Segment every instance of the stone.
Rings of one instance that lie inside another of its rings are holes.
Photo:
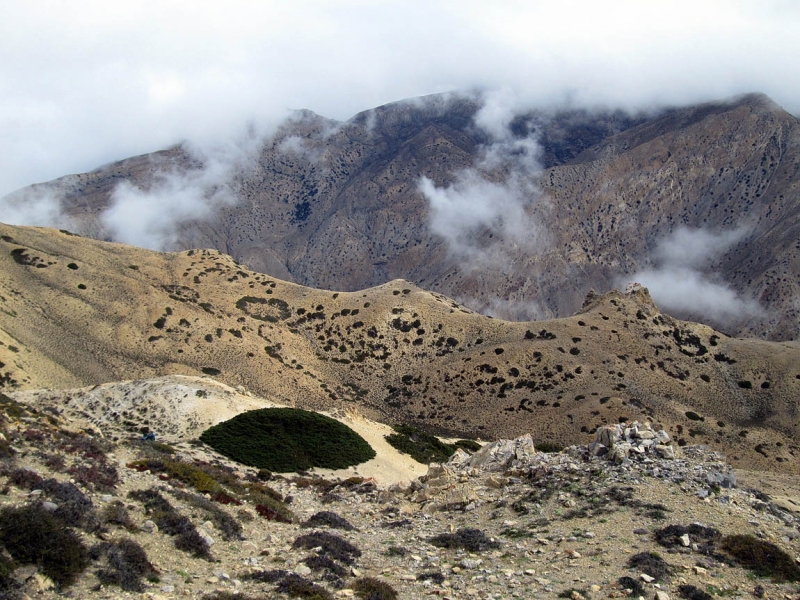
[[[654,600],[669,600],[669,596],[667,593],[662,590],[656,590],[654,598]]]
[[[688,547],[690,546],[690,542],[689,535],[687,534],[683,534],[680,538],[681,542],[684,547]]]
[[[141,530],[147,533],[154,533],[158,532],[158,528],[156,524],[151,520],[145,520],[140,527]]]
[[[657,455],[661,458],[671,460],[675,458],[675,454],[673,446],[663,445],[656,445],[654,448]]]
[[[300,564],[294,569],[295,573],[301,576],[306,577],[310,575],[311,575],[312,571],[309,567],[304,564]]]
[[[640,574],[640,578],[646,583],[652,583],[656,579],[651,576],[645,573],[641,573],[643,574]]]

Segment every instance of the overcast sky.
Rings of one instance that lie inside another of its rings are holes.
[[[160,0],[127,2],[4,0],[0,26],[0,196],[22,186],[160,148],[186,138],[201,143],[238,133],[249,120],[267,128],[292,108],[308,108],[328,117],[346,119],[358,111],[403,98],[456,89],[509,87],[522,106],[565,102],[636,107],[710,100],[751,91],[763,91],[796,116],[800,113],[800,3],[795,0],[585,1],[506,1],[364,0],[308,1],[228,0],[221,2]]]

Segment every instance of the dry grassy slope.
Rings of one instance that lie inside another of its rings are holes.
[[[0,226],[0,357],[5,389],[62,388],[170,374],[200,375],[205,372],[232,386],[240,385],[272,401],[312,408],[355,407],[383,422],[412,422],[433,430],[492,439],[530,432],[539,440],[563,444],[590,442],[594,428],[605,422],[651,417],[687,443],[705,442],[725,452],[735,466],[800,472],[796,400],[800,393],[800,344],[728,338],[705,326],[675,320],[660,313],[645,293],[612,293],[593,299],[582,313],[569,318],[527,323],[504,322],[474,313],[447,298],[399,280],[359,292],[342,293],[311,289],[252,272],[212,249],[163,254],[81,238],[46,229]],[[689,420],[686,411],[695,411],[704,421]]]
[[[769,316],[726,325],[727,332],[770,339],[798,339],[800,318],[795,300],[800,294],[796,274],[800,268],[800,211],[800,127],[797,120],[763,96],[749,95],[730,102],[711,103],[638,118],[612,113],[592,114],[569,111],[521,116],[515,126],[521,135],[531,124],[540,135],[546,168],[539,183],[546,195],[530,209],[552,242],[535,257],[529,250],[505,257],[515,268],[508,275],[497,270],[469,271],[447,254],[447,245],[427,228],[428,203],[418,190],[419,176],[427,176],[439,185],[447,185],[461,168],[475,166],[484,139],[471,121],[478,106],[474,101],[439,96],[389,105],[363,113],[347,123],[337,123],[306,112],[266,143],[255,161],[231,183],[239,204],[221,209],[212,223],[188,224],[182,231],[181,247],[214,247],[263,272],[314,287],[358,290],[400,277],[481,308],[497,297],[511,299],[515,307],[534,301],[545,314],[564,317],[576,312],[589,288],[604,290],[614,287],[616,278],[651,266],[650,254],[657,242],[679,226],[724,230],[744,225],[753,228],[750,235],[709,268],[743,295],[768,309]],[[178,148],[109,165],[87,174],[70,176],[44,186],[57,187],[72,215],[87,220],[83,226],[94,236],[104,237],[94,218],[108,203],[112,187],[125,178],[146,187],[157,169],[192,168],[189,157]]]

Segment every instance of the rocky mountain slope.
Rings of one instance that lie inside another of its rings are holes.
[[[387,480],[364,478],[361,465],[347,473],[270,474],[230,462],[193,440],[192,416],[206,404],[220,404],[220,416],[269,402],[203,379],[172,377],[78,390],[0,394],[0,538],[5,547],[1,556],[0,591],[6,598],[203,598],[207,600],[283,598],[459,598],[647,598],[793,597],[800,579],[798,518],[789,499],[773,498],[734,473],[720,455],[703,446],[674,447],[646,424],[630,424],[623,436],[643,451],[618,460],[596,453],[597,446],[573,447],[562,453],[537,453],[529,437],[490,443],[472,456],[458,452],[447,465],[432,465],[424,475],[390,485]],[[125,408],[173,413],[169,429],[153,443],[129,433]],[[606,427],[597,438],[622,447],[622,428]],[[646,449],[652,435],[661,438],[659,448],[671,448],[668,459]],[[397,456],[380,449],[375,461],[397,462]],[[364,429],[370,424],[353,414],[344,421]],[[26,535],[15,535],[21,523]]]
[[[735,100],[632,116],[620,112],[536,111],[517,115],[500,135],[481,122],[482,99],[449,95],[431,97],[379,107],[340,124],[308,112],[300,113],[223,182],[236,203],[222,205],[201,220],[179,224],[176,248],[213,247],[258,271],[313,287],[354,291],[400,278],[467,303],[472,308],[508,318],[568,317],[578,311],[589,289],[609,290],[646,269],[670,267],[659,259],[658,246],[683,227],[717,234],[737,232],[718,254],[692,257],[700,274],[712,282],[726,284],[756,311],[735,310],[712,321],[709,311],[686,306],[680,316],[714,324],[731,334],[778,340],[798,339],[800,192],[798,188],[800,126],[796,119],[762,95],[749,95]],[[159,172],[194,172],[202,166],[186,149],[178,148],[134,158],[36,187],[33,192],[56,192],[64,209],[88,233],[103,238],[111,235],[101,219],[119,182],[127,181],[144,190],[157,188]],[[447,241],[431,227],[431,205],[419,185],[424,176],[440,191],[458,182],[465,169],[477,169],[484,181],[504,186],[524,179],[522,188],[513,187],[522,223],[531,233],[511,240],[506,229],[489,222],[461,231],[470,243],[469,253]],[[513,163],[527,140],[538,144],[540,169]],[[510,162],[489,164],[486,158],[502,146]]]
[[[70,388],[164,375],[207,375],[284,405],[326,410],[354,408],[383,423],[409,423],[429,431],[488,439],[532,433],[538,441],[561,445],[589,443],[603,424],[649,419],[665,428],[679,446],[702,442],[725,453],[734,466],[793,473],[798,471],[796,400],[800,391],[800,346],[796,343],[730,338],[706,326],[680,321],[660,312],[644,290],[589,297],[582,311],[570,318],[518,323],[485,317],[448,298],[400,280],[354,293],[316,290],[254,272],[212,249],[166,254],[92,240],[53,230],[0,226],[0,373],[3,389]]]

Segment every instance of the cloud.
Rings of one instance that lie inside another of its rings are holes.
[[[652,254],[655,267],[636,272],[629,281],[636,281],[648,288],[655,302],[666,311],[721,325],[731,325],[750,317],[764,316],[764,311],[756,301],[743,298],[712,273],[708,272],[710,266],[736,243],[747,236],[749,229],[745,227],[718,233],[700,229],[694,230],[681,227],[659,242]],[[627,282],[620,281],[620,288]]]
[[[506,89],[483,95],[481,107],[473,119],[474,125],[490,140],[480,150],[476,167],[461,170],[453,174],[454,182],[444,187],[437,187],[429,177],[420,177],[419,189],[428,201],[430,210],[429,226],[432,232],[445,240],[452,255],[458,259],[470,259],[461,266],[467,269],[479,267],[502,269],[521,248],[532,254],[541,248],[545,237],[543,228],[532,218],[529,211],[541,194],[536,184],[536,178],[543,170],[538,160],[540,149],[533,136],[519,137],[513,135],[509,127],[514,116],[515,96]]]
[[[552,316],[549,312],[543,309],[537,302],[529,300],[493,298],[484,301],[474,298],[460,297],[456,300],[465,306],[482,314],[496,318],[512,321],[530,321],[546,319]]]
[[[25,225],[64,228],[70,227],[72,221],[62,214],[60,201],[58,196],[54,191],[37,188],[29,188],[12,196],[0,198],[0,221],[12,225]]]
[[[184,1],[112,3],[87,0],[76,4],[33,1],[5,3],[0,32],[0,197],[20,187],[186,141],[206,143],[252,122],[268,125],[280,122],[291,108],[305,108],[342,121],[362,110],[399,99],[450,90],[512,89],[520,106],[563,104],[636,108],[704,101],[751,91],[763,91],[792,112],[800,114],[800,78],[791,77],[800,49],[800,6],[784,0],[680,0],[658,3],[627,0],[561,2],[396,0],[311,0],[295,4],[276,0]]]
[[[236,195],[233,189],[237,172],[246,169],[255,158],[264,141],[264,133],[251,128],[241,137],[227,140],[224,144],[188,147],[190,153],[201,163],[200,167],[185,172],[173,171],[157,172],[146,189],[138,187],[127,181],[118,184],[112,193],[110,206],[101,214],[100,221],[110,235],[117,241],[156,250],[176,249],[181,225],[208,217],[219,208],[236,203]]]

